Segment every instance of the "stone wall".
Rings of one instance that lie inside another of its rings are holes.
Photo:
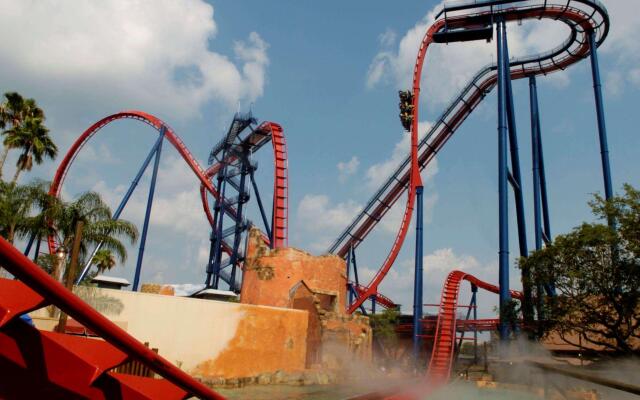
[[[241,303],[279,307],[291,308],[293,296],[292,290],[302,281],[315,293],[323,293],[335,298],[335,309],[345,310],[346,272],[345,261],[339,257],[334,255],[314,256],[301,250],[293,248],[271,249],[263,242],[260,232],[255,228],[250,231],[248,236],[246,261],[244,266],[241,296]]]
[[[322,367],[336,369],[349,368],[349,364],[355,361],[371,362],[372,332],[367,317],[346,314],[346,267],[344,259],[333,255],[315,256],[294,248],[270,249],[264,242],[258,230],[249,231],[247,246],[247,256],[244,269],[241,297],[240,301],[244,304],[263,305],[292,308],[307,311],[308,315],[308,335],[306,341],[306,368]]]

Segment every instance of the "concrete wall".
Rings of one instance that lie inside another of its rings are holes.
[[[142,342],[150,342],[150,347],[158,348],[161,355],[193,375],[228,378],[254,376],[266,372],[303,370],[305,366],[307,323],[307,312],[303,311],[179,297],[164,295],[105,289],[96,289],[100,295],[119,300],[123,307],[118,315],[104,314]]]

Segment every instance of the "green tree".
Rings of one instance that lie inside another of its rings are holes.
[[[4,94],[5,99],[0,105],[0,128],[2,131],[2,135],[6,137],[18,133],[13,129],[19,127],[29,118],[40,119],[42,122],[45,118],[43,110],[38,107],[34,99],[26,99],[17,92],[8,92]],[[2,178],[2,174],[4,165],[9,152],[11,148],[5,145],[0,159],[0,181]],[[5,131],[8,127],[9,129]]]
[[[579,347],[581,341],[586,342],[625,354],[640,354],[640,347],[631,343],[640,340],[640,192],[629,185],[624,185],[624,195],[615,197],[608,201],[597,195],[590,204],[594,213],[602,223],[584,223],[567,234],[558,236],[553,242],[543,249],[532,253],[528,258],[519,260],[520,266],[530,268],[533,281],[538,284],[554,283],[558,296],[547,300],[544,305],[545,320],[542,329],[546,334],[556,333],[566,342]],[[609,225],[606,221],[616,221],[616,225]]]
[[[103,273],[104,272],[112,269],[116,264],[116,260],[113,254],[110,250],[100,249],[93,257],[91,261],[92,264],[95,265],[99,273]]]
[[[44,126],[41,118],[28,117],[19,125],[13,127],[9,130],[5,131],[4,145],[7,150],[12,149],[18,149],[21,151],[16,164],[16,171],[12,181],[15,184],[21,172],[25,170],[30,172],[34,163],[41,164],[45,158],[54,159],[57,154],[57,147],[49,135],[49,130]]]
[[[0,235],[12,244],[16,238],[22,238],[29,235],[33,227],[32,212],[38,208],[39,202],[43,195],[42,188],[42,183],[38,182],[27,185],[17,185],[13,183],[7,183],[0,181]]]
[[[121,239],[127,239],[132,245],[137,240],[138,232],[134,224],[122,219],[113,220],[110,208],[105,204],[100,195],[94,192],[86,192],[78,197],[75,201],[62,204],[54,219],[56,232],[60,245],[69,251],[73,246],[76,239],[80,240],[78,263],[84,263],[90,249],[102,243],[102,249],[115,255],[123,264],[126,260],[127,256],[126,246]],[[77,237],[78,223],[82,223],[81,237]],[[69,271],[77,266],[70,266]],[[71,271],[72,275],[78,271]]]
[[[399,353],[398,339],[396,331],[399,321],[400,313],[398,309],[386,309],[383,312],[369,315],[370,323],[372,328],[374,340],[376,341],[382,351],[386,363],[397,360]]]

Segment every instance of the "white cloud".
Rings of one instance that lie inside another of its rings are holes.
[[[353,156],[349,161],[345,162],[340,162],[336,165],[339,172],[338,179],[341,183],[344,183],[348,177],[356,173],[358,170],[360,162],[357,156]]]
[[[452,43],[447,45],[435,44],[429,48],[426,63],[423,70],[423,96],[428,106],[441,105],[449,101],[482,66],[495,61],[495,40],[490,43],[475,41],[476,42]],[[442,8],[443,3],[440,3],[401,38],[396,49],[390,49],[386,46],[382,46],[381,50],[371,62],[366,79],[366,83],[368,87],[391,80],[397,88],[410,89],[416,55],[424,34],[434,20],[435,12]],[[544,21],[525,22],[520,26],[508,23],[508,40],[511,57],[517,57],[551,49],[561,43],[567,36],[568,28],[559,23],[543,20]],[[555,84],[565,85],[569,82],[566,73],[558,73],[560,77],[552,78]]]
[[[395,145],[390,157],[378,163],[371,165],[366,172],[366,183],[369,188],[376,189],[386,181],[400,164],[409,154],[411,141],[411,137],[408,133],[403,133],[401,139]],[[423,178],[428,181],[432,179],[437,174],[438,170],[437,160],[435,159],[423,170]],[[418,130],[419,134],[419,139],[423,137],[432,126],[431,122],[420,122]]]
[[[406,202],[406,195],[402,195],[386,214],[379,224],[380,229],[384,232],[392,234],[396,234],[400,227],[405,210]],[[423,196],[423,201],[424,223],[427,224],[432,221],[433,211],[438,199],[438,193],[428,193]],[[415,213],[414,213],[410,222],[409,230],[410,232],[414,229]]]
[[[616,97],[622,94],[624,89],[625,79],[624,75],[618,70],[609,71],[606,75],[605,82],[604,86],[607,94]]]
[[[640,68],[637,67],[640,62],[640,44],[637,39],[640,34],[640,26],[637,22],[636,14],[637,2],[625,0],[610,0],[605,3],[610,16],[611,26],[609,35],[602,47],[601,55],[615,58],[616,62],[609,65],[609,72],[606,76],[605,88],[609,94],[616,95],[623,93],[625,89],[633,87],[640,88]],[[601,65],[605,58],[600,58]],[[626,85],[627,81],[632,86]]]
[[[176,296],[189,296],[198,291],[203,289],[206,286],[203,284],[190,284],[186,283],[188,284],[173,284],[169,285],[174,288],[174,292]]]
[[[103,143],[101,143],[97,146],[91,143],[86,143],[78,154],[76,158],[75,162],[84,163],[94,163],[99,160],[100,163],[109,165],[118,164],[121,162],[117,155],[113,153],[107,145]]]
[[[158,181],[154,197],[151,215],[151,226],[165,229],[169,232],[177,232],[193,239],[206,237],[209,225],[202,208],[198,189],[199,182],[193,173],[182,159],[175,156],[168,156],[161,164],[158,174]],[[148,187],[147,181],[151,168],[148,168],[146,179],[140,182],[125,209],[124,218],[131,220],[140,227],[146,210]],[[90,189],[101,194],[107,203],[114,209],[121,200],[128,187],[120,184],[114,188],[101,179]]]
[[[468,255],[456,255],[452,248],[443,248],[437,250],[430,254],[424,257],[424,264],[427,268],[442,271],[449,272],[452,270],[460,270],[469,271],[476,270],[480,267],[480,263],[472,256]]]
[[[442,287],[447,275],[454,270],[462,270],[490,283],[494,283],[497,270],[493,264],[484,264],[471,255],[457,253],[451,248],[441,248],[423,257],[424,277],[424,303],[439,303]],[[402,261],[397,261],[390,270],[380,287],[381,293],[391,297],[393,301],[402,304],[404,312],[410,312],[413,303],[414,267],[414,260],[412,258]],[[376,270],[369,268],[358,268],[363,284],[367,284],[375,274]],[[469,289],[465,286],[461,291],[461,299],[460,304],[464,304],[468,296]],[[481,316],[489,313],[494,303],[484,304]],[[426,312],[435,313],[435,308],[425,308]]]
[[[12,39],[0,41],[0,51],[3,55],[0,75],[11,79],[0,82],[6,89],[15,88],[46,103],[68,102],[68,109],[100,103],[103,109],[138,108],[185,117],[197,114],[202,105],[214,99],[229,108],[241,100],[249,102],[262,95],[265,82],[265,71],[269,61],[266,52],[268,45],[253,31],[246,41],[236,42],[234,52],[237,64],[227,56],[211,50],[210,43],[217,31],[213,6],[201,0],[187,0],[179,2],[168,0],[150,0],[134,2],[111,0],[96,2],[54,1],[22,1],[0,0],[0,36]]]
[[[393,46],[396,42],[397,38],[397,36],[396,32],[391,29],[388,28],[385,32],[379,35],[378,39],[381,46],[385,47],[389,47]]]
[[[303,197],[299,204],[297,211],[297,222],[298,229],[308,233],[307,237],[313,238],[308,245],[310,250],[318,252],[325,251],[335,237],[339,230],[344,228],[353,218],[356,214],[362,210],[362,206],[352,200],[332,205],[329,196],[318,194],[308,194]]]
[[[318,231],[335,230],[344,227],[353,217],[357,213],[363,208],[352,200],[334,205],[330,204],[329,196],[308,194],[303,197],[298,207],[298,216],[304,224],[306,230],[313,231]]]

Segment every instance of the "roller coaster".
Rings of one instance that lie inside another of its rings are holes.
[[[491,285],[463,272],[454,271],[448,276],[443,289],[427,377],[433,384],[446,382],[450,376],[455,356],[457,332],[467,326],[497,329],[504,338],[509,328],[505,320],[457,321],[458,298],[461,282],[467,280],[475,293],[478,288],[499,294],[501,309],[512,298],[521,299],[526,318],[531,318],[532,288],[524,286],[522,292],[509,290],[507,199],[509,183],[514,190],[520,255],[528,255],[524,211],[524,194],[519,160],[511,79],[529,79],[534,172],[534,208],[536,249],[551,238],[537,96],[536,77],[564,69],[589,56],[591,60],[606,198],[612,195],[610,172],[597,52],[609,32],[609,18],[605,7],[596,0],[489,0],[447,4],[438,14],[421,41],[413,74],[413,88],[404,95],[403,124],[411,136],[410,153],[327,250],[344,258],[354,278],[347,284],[350,295],[349,313],[364,309],[363,304],[367,299],[386,307],[396,307],[391,299],[379,293],[379,287],[393,265],[405,241],[414,209],[416,213],[416,253],[413,325],[414,349],[418,348],[422,336],[422,197],[423,187],[420,173],[444,147],[448,140],[494,87],[498,90],[499,184],[499,286]],[[202,398],[223,399],[144,346],[72,294],[6,241],[0,239],[0,263],[20,281],[0,280],[0,369],[13,383],[0,387],[0,395],[7,397],[22,395],[52,398],[131,398],[183,398],[192,395]],[[124,111],[104,118],[89,127],[72,145],[55,173],[49,193],[59,196],[72,163],[86,143],[107,124],[120,119],[132,119],[148,124],[160,134],[113,216],[118,219],[152,159],[154,164],[135,272],[133,290],[138,288],[162,145],[165,139],[176,149],[199,181],[204,214],[211,226],[210,255],[205,270],[205,287],[217,288],[221,281],[238,292],[243,259],[242,246],[243,235],[253,223],[246,218],[244,206],[249,200],[251,185],[264,227],[264,239],[273,247],[286,247],[288,235],[288,203],[287,150],[282,128],[274,122],[258,123],[251,115],[236,115],[226,135],[211,150],[208,169],[202,168],[175,132],[157,117],[141,111]],[[428,49],[432,44],[495,39],[497,46],[497,62],[482,68],[464,88],[420,141],[418,133],[420,87]],[[569,27],[569,36],[560,46],[543,53],[516,59],[509,59],[506,28],[506,22],[542,19],[556,20]],[[407,199],[401,224],[387,256],[370,282],[363,286],[358,279],[355,251],[401,196],[406,193]],[[19,315],[52,303],[107,341],[94,342],[38,330],[21,322]],[[274,153],[274,182],[271,219],[267,215],[255,181],[252,155],[271,140]],[[108,371],[128,358],[138,360],[166,379],[158,380],[128,376]],[[553,284],[536,289],[536,296],[553,295]],[[46,241],[53,254],[59,246],[53,236]],[[88,273],[89,262],[82,272],[80,280]]]
[[[404,243],[414,209],[417,202],[414,307],[414,352],[418,352],[422,322],[422,183],[420,171],[426,168],[462,123],[494,87],[498,87],[499,185],[499,287],[485,285],[480,286],[500,295],[500,310],[506,307],[512,296],[522,300],[525,318],[532,318],[532,290],[525,285],[522,293],[509,291],[507,185],[511,184],[515,197],[520,255],[526,257],[528,253],[524,212],[523,184],[521,178],[511,80],[529,78],[530,88],[534,174],[534,201],[536,249],[542,248],[542,242],[551,240],[538,107],[536,77],[564,69],[590,55],[592,68],[604,183],[605,197],[610,198],[612,194],[610,170],[597,53],[597,48],[606,39],[609,28],[609,18],[605,8],[599,1],[571,0],[565,2],[492,0],[479,2],[463,2],[445,6],[436,16],[436,21],[429,27],[420,44],[413,74],[413,87],[408,96],[401,91],[401,117],[404,126],[410,125],[411,143],[410,154],[371,198],[363,209],[333,243],[327,251],[344,257],[349,261],[355,259],[355,250],[402,195],[407,194],[405,209],[398,233],[386,258],[370,282],[365,287],[356,281],[350,283],[355,298],[348,309],[353,312],[369,299],[375,301],[379,286],[394,263]],[[453,101],[422,140],[418,141],[418,127],[422,73],[428,49],[432,44],[491,39],[496,25],[497,62],[481,69]],[[569,29],[569,37],[558,47],[544,53],[517,59],[509,59],[506,28],[506,22],[548,19],[565,23]],[[446,280],[439,312],[435,343],[428,369],[428,375],[434,381],[449,379],[454,354],[455,316],[460,279],[464,274],[452,273]],[[507,337],[508,327],[505,320],[498,324],[502,338]],[[412,104],[403,110],[402,101],[408,98]],[[551,282],[545,289],[548,295],[554,295]],[[509,145],[511,169],[507,166]],[[412,113],[407,124],[406,110]],[[525,281],[527,271],[523,271],[523,283]],[[544,296],[540,289],[536,295]]]

